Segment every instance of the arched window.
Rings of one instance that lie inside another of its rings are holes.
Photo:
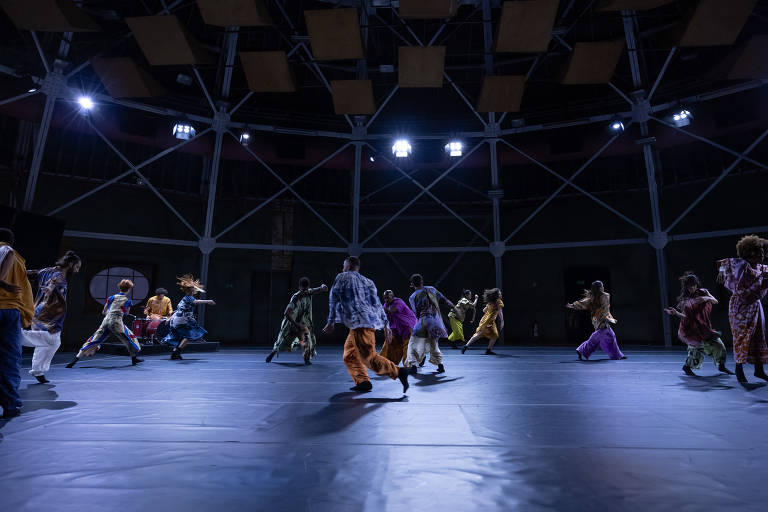
[[[107,298],[119,291],[117,287],[118,283],[124,279],[130,279],[134,284],[133,289],[127,294],[136,305],[148,296],[149,288],[149,282],[145,275],[139,271],[128,267],[110,267],[102,270],[92,277],[89,286],[89,291],[92,298],[101,304],[105,303]]]

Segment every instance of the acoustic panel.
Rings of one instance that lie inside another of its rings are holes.
[[[207,24],[223,27],[234,26],[271,26],[273,23],[265,4],[263,0],[198,0],[197,4],[203,19]]]
[[[756,34],[751,37],[741,50],[735,62],[728,75],[728,79],[740,80],[757,79],[768,79],[768,35],[764,34]]]
[[[0,5],[17,28],[24,30],[31,30],[45,32],[87,32],[100,31],[99,25],[84,11],[78,7],[70,0],[1,0]]]
[[[109,58],[95,57],[89,61],[112,98],[137,98],[161,96],[165,94],[165,89],[147,72],[138,65],[132,58],[126,57]]]
[[[212,63],[211,57],[188,32],[175,15],[159,15],[156,16],[130,17],[125,19],[147,60],[152,66],[173,65],[194,65]]]
[[[247,79],[249,90],[253,92],[294,92],[296,88],[286,55],[284,51],[266,51],[262,52],[240,52],[240,59]]]
[[[444,67],[446,46],[419,47],[401,46],[398,50],[398,83],[400,88],[441,88],[443,84]]]
[[[376,111],[373,93],[372,82],[369,80],[333,80],[331,85],[334,110],[337,115],[372,115]]]
[[[632,10],[641,11],[654,9],[673,2],[676,0],[602,0],[598,2],[596,10],[599,11],[611,11]]]
[[[331,60],[362,59],[364,55],[360,31],[358,11],[354,8],[341,9],[307,10],[304,14],[311,43],[311,47],[314,58],[318,60]]]
[[[445,19],[454,17],[457,14],[458,4],[457,0],[400,0],[399,5],[399,14],[404,19]]]
[[[547,50],[552,32],[558,7],[558,0],[520,0],[504,2],[498,26],[495,49],[496,52],[524,53],[543,52]]]
[[[525,85],[525,76],[521,75],[507,75],[505,76],[485,76],[482,86],[480,97],[478,101],[477,108],[479,112],[519,112]]]
[[[703,46],[730,45],[734,43],[751,13],[757,0],[701,0],[698,4],[682,34],[678,46],[684,47]]]
[[[617,40],[604,42],[583,42],[575,44],[564,76],[561,83],[570,85],[593,84],[605,84],[610,82],[623,50],[625,41]]]

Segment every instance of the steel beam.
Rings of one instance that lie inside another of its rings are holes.
[[[35,31],[30,30],[30,34],[33,40],[41,60],[45,70],[46,74],[51,73],[52,70],[48,62],[44,52]]]
[[[214,238],[217,239],[221,237],[267,205],[286,191],[290,189],[286,186],[281,189],[244,215],[217,234]],[[345,143],[345,144],[300,176],[289,183],[290,186],[293,186],[318,169],[348,147],[349,143]],[[220,245],[218,241],[216,245]]]
[[[601,154],[619,137],[619,134],[615,134],[594,154],[578,169],[567,179],[515,146],[505,140],[500,139],[501,142],[513,149],[563,182],[551,195],[504,239],[505,244],[513,237],[539,213],[542,209],[559,195],[559,193],[569,185],[599,204],[646,234],[648,234],[647,230],[639,224],[573,182],[574,179],[579,175]]]
[[[97,187],[79,196],[59,207],[49,212],[48,215],[52,216],[94,194],[140,169],[165,156],[185,145],[203,136],[213,129],[210,127],[201,132],[197,132],[196,136],[182,142],[157,154],[141,163],[136,165],[131,169],[103,183]]]
[[[37,136],[32,160],[29,173],[23,206],[23,210],[31,211],[33,205],[37,182],[43,157],[48,134],[57,98],[57,94],[47,94],[46,100]]]
[[[503,289],[503,252],[505,241],[501,241],[501,200],[503,192],[500,188],[500,181],[498,163],[497,146],[499,139],[496,138],[488,140],[490,153],[490,164],[492,195],[491,193],[492,209],[493,235],[493,239],[495,246],[499,248],[491,253],[494,257],[495,273],[495,284],[496,288]]]
[[[649,93],[648,92],[647,100],[650,102],[664,75],[672,59],[676,53],[678,47],[674,46],[670,51],[655,81]]]
[[[352,234],[351,232],[352,244],[356,250],[359,244],[360,226],[360,200],[362,153],[363,142],[354,142],[355,151],[354,156],[354,167],[352,179],[351,201],[352,205]]]
[[[4,100],[0,100],[0,106],[11,103],[24,98],[32,96],[39,93],[39,90],[34,90],[36,91],[23,93],[6,99]]]
[[[349,244],[348,240],[336,230],[337,229],[318,212],[289,184],[270,166],[251,149],[241,143],[242,148],[247,152],[287,189],[303,204],[341,240],[346,244]],[[229,135],[234,139],[240,141],[231,131],[228,131]]]
[[[739,228],[685,234],[673,235],[669,235],[669,240],[675,242],[682,241],[717,238],[758,233],[768,233],[768,225],[758,226]]]
[[[768,135],[768,128],[761,133],[761,134],[750,146],[746,148],[742,154],[738,157],[707,187],[666,229],[667,232],[671,230],[684,218],[689,214],[692,209],[696,206],[743,160],[745,159],[746,155],[752,151]]]
[[[370,235],[362,242],[363,246],[388,225],[398,217],[430,189],[449,174],[481,146],[484,142],[480,142],[472,148],[463,156],[442,173],[426,187],[421,191],[410,201],[391,217],[381,225]]]
[[[120,241],[135,243],[141,243],[176,246],[195,247],[199,245],[197,241],[154,237],[94,232],[71,230],[66,230],[62,233],[64,237]]]
[[[487,244],[490,240],[462,217],[441,200],[427,189],[419,182],[411,177],[411,176],[389,159],[385,157],[380,157],[389,163],[391,167],[401,174],[405,180],[407,179],[431,198],[479,237],[483,239]]]

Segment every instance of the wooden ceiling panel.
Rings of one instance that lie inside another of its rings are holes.
[[[446,46],[420,47],[400,46],[398,50],[398,83],[400,88],[442,88],[444,69]]]
[[[335,80],[331,82],[334,110],[337,115],[371,115],[375,113],[376,109],[373,93],[372,82],[369,80]]]
[[[558,0],[520,0],[504,2],[497,32],[495,50],[497,52],[524,53],[534,53],[546,51],[550,41],[558,6]]]
[[[483,82],[480,97],[478,101],[477,108],[478,112],[519,112],[522,98],[525,86],[525,76],[521,75],[507,75],[505,76],[486,76]]]
[[[318,60],[335,60],[362,59],[364,55],[359,24],[360,22],[357,9],[353,8],[342,9],[306,10],[304,14],[311,43],[311,47],[314,58]]]

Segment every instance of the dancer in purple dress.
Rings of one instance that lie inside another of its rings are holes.
[[[610,311],[610,295],[604,291],[604,287],[602,281],[594,281],[591,286],[590,290],[585,290],[583,299],[566,305],[568,309],[585,310],[590,312],[592,324],[595,330],[588,340],[581,344],[576,350],[579,360],[588,360],[591,354],[599,347],[612,359],[627,359],[618,347],[615,333],[610,326],[617,323]]]

